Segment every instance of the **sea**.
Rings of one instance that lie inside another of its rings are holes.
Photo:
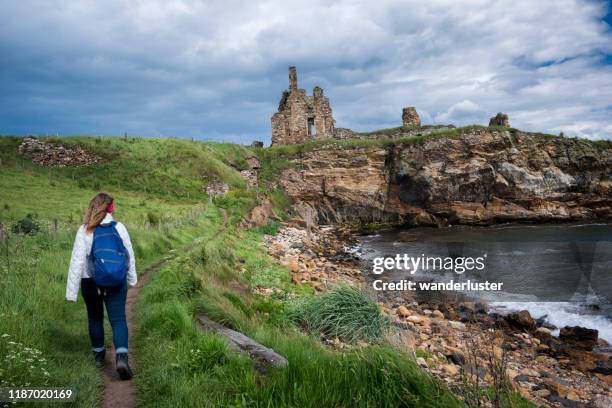
[[[498,291],[467,291],[463,293],[450,293],[449,299],[456,295],[487,303],[491,310],[502,314],[527,309],[534,318],[544,321],[557,332],[562,326],[580,326],[599,330],[599,336],[612,344],[612,223],[576,224],[507,224],[484,227],[466,226],[455,226],[444,228],[423,227],[380,231],[359,235],[356,253],[370,269],[370,280],[381,279],[387,282],[397,282],[403,280],[434,282],[491,282],[504,283]],[[390,268],[379,274],[373,273],[375,258],[395,258],[405,255],[414,258],[441,259],[461,265],[461,259],[480,258],[482,269],[474,268],[475,263],[468,263],[473,269],[457,268],[447,270],[434,267],[434,261],[425,269],[422,262],[419,268]]]

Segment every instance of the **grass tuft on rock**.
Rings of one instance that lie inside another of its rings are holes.
[[[342,286],[319,296],[304,298],[297,302],[289,312],[289,316],[292,321],[312,333],[321,334],[328,338],[336,338],[349,343],[354,343],[358,341],[364,341],[376,344],[382,340],[389,326],[389,320],[383,316],[377,303],[366,293],[360,289],[347,286]]]

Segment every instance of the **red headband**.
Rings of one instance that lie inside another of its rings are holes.
[[[107,210],[108,213],[112,213],[114,210],[114,201],[112,202],[108,205]]]

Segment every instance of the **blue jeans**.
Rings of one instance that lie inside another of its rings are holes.
[[[98,352],[104,350],[104,328],[103,324],[104,314],[104,305],[105,303],[109,321],[113,334],[113,341],[116,353],[123,353],[128,351],[128,329],[126,319],[125,308],[127,293],[127,281],[116,287],[106,288],[98,287],[92,278],[85,278],[81,280],[81,292],[86,305],[88,317],[88,327],[93,351]]]

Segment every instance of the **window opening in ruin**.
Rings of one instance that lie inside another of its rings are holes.
[[[309,118],[308,121],[308,135],[312,137],[315,136],[316,136],[316,129],[314,125],[314,118]]]

